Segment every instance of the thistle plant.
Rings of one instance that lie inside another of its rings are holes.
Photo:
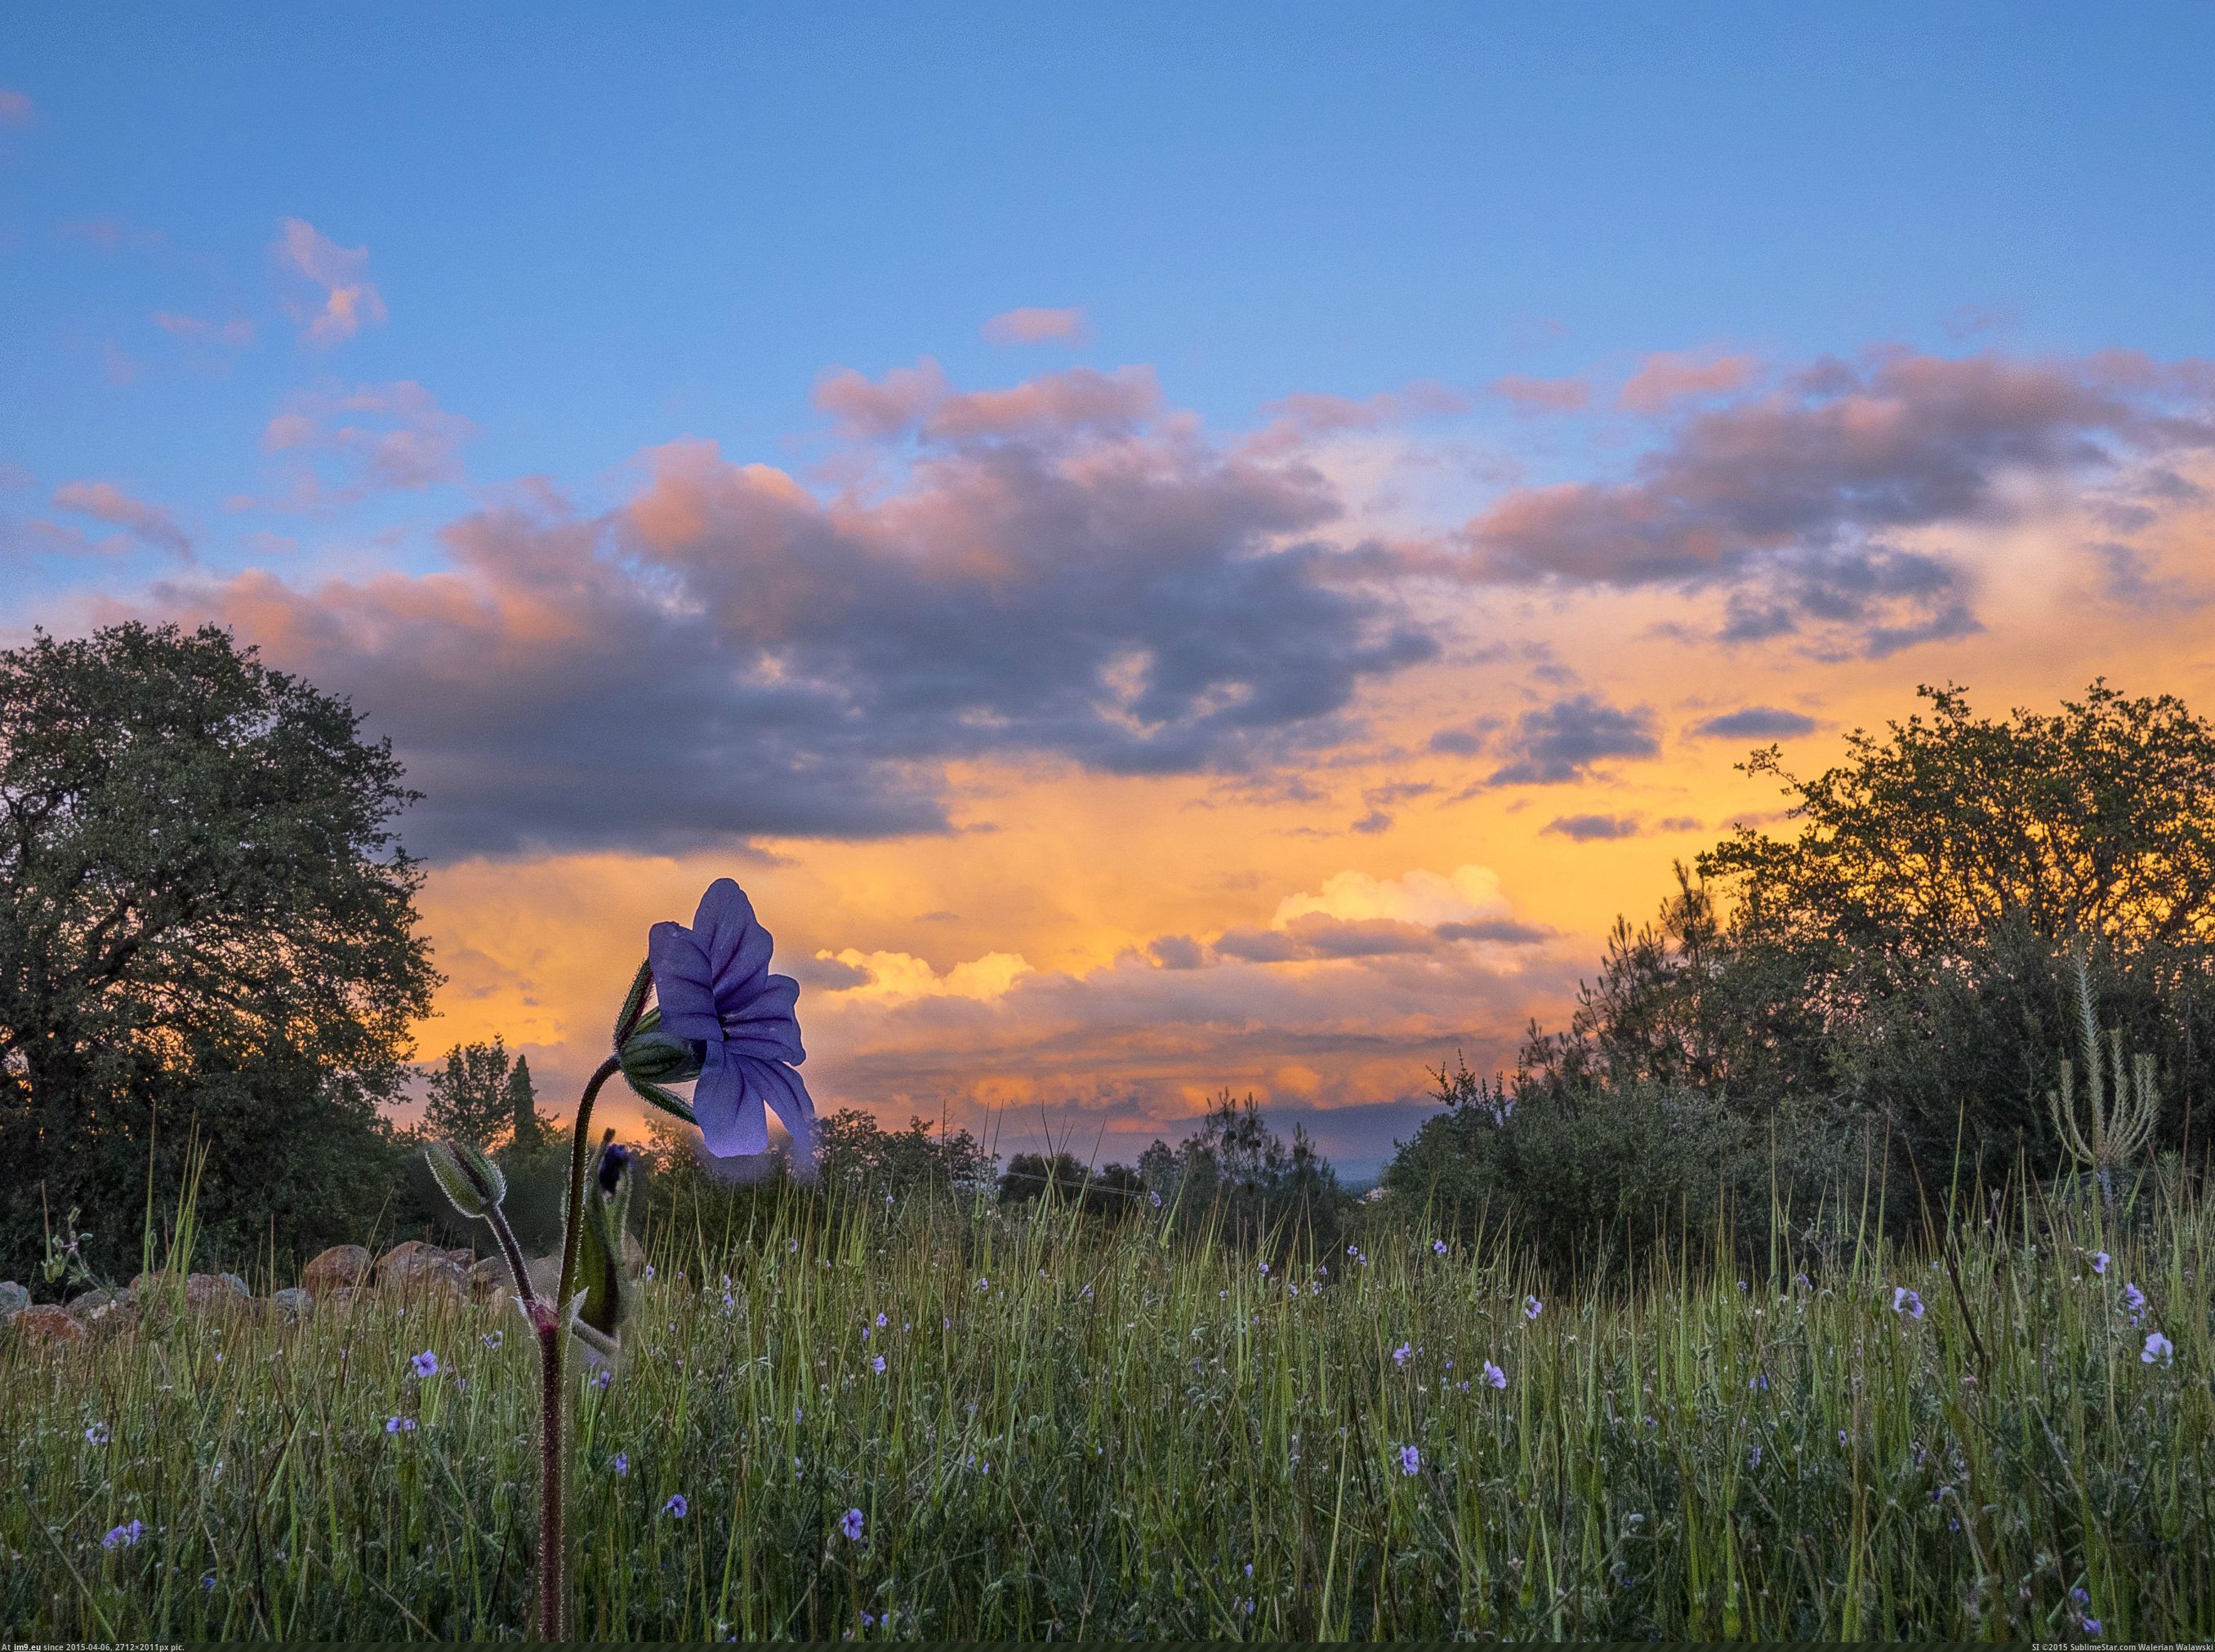
[[[2065,1057],[2059,1064],[2058,1088],[2049,1091],[2049,1110],[2057,1133],[2071,1160],[2092,1170],[2104,1202],[2112,1202],[2112,1172],[2128,1166],[2150,1141],[2159,1113],[2153,1056],[2141,1053],[2126,1059],[2120,1025],[2108,1034],[2110,1080],[2102,1084],[2101,1039],[2084,950],[2078,948],[2071,958],[2078,1005],[2087,1107],[2079,1117],[2074,1090],[2075,1064]]]
[[[592,1111],[601,1087],[618,1073],[644,1101],[701,1129],[708,1151],[720,1157],[764,1153],[768,1149],[767,1111],[774,1111],[793,1137],[795,1166],[805,1173],[813,1167],[814,1106],[795,1069],[806,1058],[795,1013],[797,981],[767,972],[774,943],[737,884],[721,878],[703,894],[690,928],[666,921],[651,927],[647,951],[614,1023],[611,1052],[585,1084],[574,1123],[561,1266],[552,1302],[537,1297],[502,1207],[506,1188],[499,1167],[474,1147],[445,1141],[426,1149],[431,1167],[458,1212],[490,1225],[514,1282],[518,1303],[539,1342],[542,1374],[539,1635],[546,1642],[567,1639],[566,1536],[563,1524],[565,1327],[596,1363],[615,1367],[635,1289],[623,1265],[622,1242],[630,1196],[632,1153],[604,1132],[596,1155],[586,1151]],[[689,1103],[670,1086],[690,1082],[696,1087]]]

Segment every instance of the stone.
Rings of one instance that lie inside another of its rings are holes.
[[[128,1328],[140,1319],[141,1305],[136,1294],[131,1289],[103,1287],[80,1294],[67,1304],[64,1312],[89,1331],[105,1336]]]
[[[513,1294],[512,1280],[504,1258],[496,1256],[484,1258],[472,1265],[467,1275],[469,1293],[473,1300],[497,1304],[502,1298]]]
[[[380,1291],[399,1294],[436,1294],[463,1297],[468,1294],[467,1273],[445,1250],[413,1239],[395,1246],[377,1262],[375,1282]]]
[[[46,1347],[70,1345],[86,1342],[91,1334],[63,1307],[52,1305],[34,1305],[21,1311],[9,1322],[15,1335],[28,1344]]]
[[[373,1300],[374,1293],[367,1287],[341,1286],[315,1298],[320,1308],[342,1312]]]
[[[272,1312],[285,1320],[297,1320],[306,1317],[315,1306],[316,1299],[304,1288],[295,1287],[274,1291],[267,1300]]]
[[[193,1273],[188,1276],[185,1282],[185,1300],[187,1306],[195,1308],[227,1308],[240,1306],[251,1297],[242,1280],[235,1275]]]
[[[0,1324],[5,1324],[32,1305],[28,1288],[15,1282],[0,1282]]]
[[[363,1287],[370,1283],[374,1271],[374,1259],[367,1248],[356,1245],[341,1245],[321,1252],[306,1265],[301,1276],[300,1287],[318,1298],[341,1288]]]
[[[477,1258],[473,1248],[467,1246],[448,1248],[444,1253],[466,1271],[476,1264]]]

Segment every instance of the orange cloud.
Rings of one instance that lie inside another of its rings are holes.
[[[52,497],[53,505],[119,527],[139,543],[182,557],[190,557],[192,541],[169,512],[130,495],[110,481],[69,481],[58,486]]]
[[[365,326],[381,325],[387,318],[386,306],[377,288],[366,279],[367,248],[343,248],[303,219],[287,217],[281,222],[279,236],[270,249],[281,266],[321,292],[320,308],[295,309],[303,324],[302,340],[318,348],[327,348],[357,334]]]
[[[1749,383],[1758,370],[1759,363],[1751,354],[1706,358],[1674,352],[1660,352],[1648,356],[1638,371],[1624,384],[1618,398],[1619,405],[1629,410],[1648,414],[1659,413],[1684,400],[1729,394]]]

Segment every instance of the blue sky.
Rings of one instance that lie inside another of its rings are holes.
[[[1774,730],[1810,766],[1938,680],[2042,705],[2104,673],[2129,688],[2215,695],[2206,624],[2215,465],[2214,8],[1217,6],[17,8],[0,50],[0,643],[125,616],[214,621],[356,704],[431,798],[407,823],[446,988],[424,1044],[500,1033],[556,1083],[591,1068],[608,961],[735,867],[800,971],[819,1101],[965,1117],[1051,1105],[1127,1156],[1227,1083],[1304,1119],[1350,1167],[1374,1167],[1441,1061],[1506,1062],[1529,1016],[1558,1023],[1615,913],[1649,911],[1672,864],[1765,809],[1709,728]]]

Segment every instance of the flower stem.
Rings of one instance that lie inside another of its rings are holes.
[[[568,1303],[574,1286],[586,1170],[587,1133],[592,1105],[602,1086],[621,1068],[611,1056],[595,1071],[583,1091],[573,1130],[570,1181],[565,1211],[562,1261],[553,1302],[533,1316],[538,1331],[542,1367],[542,1429],[539,1637],[549,1643],[566,1639],[566,1575],[563,1513],[563,1372]]]

